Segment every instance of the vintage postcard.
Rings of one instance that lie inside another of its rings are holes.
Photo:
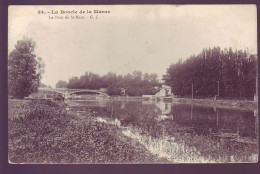
[[[8,158],[10,164],[158,164],[195,163],[258,163],[259,137],[258,133],[257,46],[257,11],[255,5],[84,5],[80,6],[64,5],[45,5],[37,6],[11,5],[8,9]]]

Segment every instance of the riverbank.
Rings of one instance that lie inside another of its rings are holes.
[[[256,111],[258,108],[258,103],[254,101],[246,100],[233,100],[215,99],[217,100],[211,99],[200,99],[182,98],[162,97],[155,97],[155,96],[150,98],[137,96],[112,96],[108,99],[111,100],[129,100],[127,101],[135,100],[139,100],[158,101],[163,101],[168,103],[172,102],[173,103],[194,104],[195,105],[206,106],[222,108],[233,109],[245,110],[252,111]],[[54,99],[60,101],[65,100],[56,93],[51,91],[38,91],[38,92],[31,95],[30,95],[29,99],[32,98],[39,99],[43,98]]]
[[[258,103],[253,101],[243,100],[222,100],[216,99],[218,100],[208,99],[198,99],[180,98],[172,98],[172,102],[175,103],[193,104],[198,105],[215,107],[222,108],[232,109],[249,110],[253,111],[258,109]]]
[[[245,115],[239,113],[245,111],[229,111],[226,113],[223,111],[214,112],[212,108],[205,107],[191,107],[194,109],[192,115],[190,105],[184,104],[173,104],[172,109],[172,116],[161,115],[157,107],[157,103],[144,104],[140,100],[127,102],[119,100],[117,101],[110,101],[105,105],[91,105],[90,101],[71,101],[67,100],[69,112],[77,113],[78,117],[83,119],[86,118],[85,113],[91,111],[95,119],[108,125],[116,125],[118,129],[115,129],[121,134],[123,129],[123,134],[131,138],[130,141],[135,141],[140,143],[155,156],[166,158],[172,163],[216,163],[223,162],[227,163],[236,162],[253,162],[257,161],[257,141],[254,136],[255,132],[254,125],[252,119],[255,119],[253,115]],[[166,106],[172,104],[168,103]]]
[[[9,122],[8,126],[9,146],[9,163],[39,163],[43,164],[56,163],[125,163],[164,163],[168,161],[165,159],[160,159],[150,153],[144,146],[128,137],[124,136],[122,132],[116,126],[110,125],[97,121],[93,116],[91,111],[87,111],[80,115],[72,111],[66,110],[67,106],[65,103],[46,100],[36,100],[32,101],[28,100],[15,100],[9,99]]]
[[[254,101],[246,100],[231,100],[215,99],[217,100],[211,99],[200,99],[182,98],[162,97],[149,98],[143,97],[115,97],[112,99],[117,100],[123,99],[132,100],[145,100],[152,101],[156,102],[161,101],[168,103],[174,103],[191,104],[203,106],[207,106],[214,107],[230,109],[236,109],[243,110],[254,111],[258,109],[258,103]]]

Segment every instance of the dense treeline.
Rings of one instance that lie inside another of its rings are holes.
[[[56,88],[67,88],[68,83],[66,81],[60,80],[56,83]]]
[[[229,98],[252,99],[256,91],[256,78],[257,60],[257,56],[252,54],[245,50],[239,50],[233,51],[231,48],[222,50],[218,47],[214,47],[213,49],[209,48],[203,50],[200,54],[191,56],[183,62],[181,60],[177,63],[171,65],[167,70],[167,74],[163,76],[166,83],[171,86],[174,94],[183,97],[192,97],[192,86],[193,88],[193,96],[198,98],[203,97],[212,97],[218,94],[218,84],[219,86],[219,97],[224,98]]]
[[[49,85],[43,84],[45,83],[40,83],[39,88],[51,88],[51,86]]]
[[[120,75],[116,75],[115,73],[110,72],[103,76],[89,72],[87,72],[79,78],[78,77],[74,77],[70,78],[67,87],[71,89],[94,89],[107,88],[107,91],[109,95],[122,95],[135,96],[148,95],[152,95],[156,93],[159,85],[157,74],[151,73],[153,74],[144,73],[144,74],[140,71],[135,71],[131,74],[128,74],[124,76]]]

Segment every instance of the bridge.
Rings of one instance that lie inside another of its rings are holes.
[[[88,94],[93,95],[93,94],[97,95],[104,96],[108,97],[109,96],[106,92],[105,90],[100,90],[84,89],[76,89],[60,88],[39,88],[40,91],[44,91],[55,92],[61,94],[66,98],[69,98],[67,97],[79,94],[83,94],[81,95]]]

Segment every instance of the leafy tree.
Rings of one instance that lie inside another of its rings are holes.
[[[19,40],[15,46],[14,50],[9,54],[8,63],[8,93],[15,98],[17,98],[21,99],[31,94],[32,93],[37,92],[40,82],[41,76],[44,71],[44,65],[42,62],[42,58],[38,57],[34,54],[34,50],[36,46],[36,43],[30,39],[26,38],[23,38],[23,40]]]
[[[122,93],[120,86],[116,84],[113,84],[109,86],[107,90],[108,95],[112,95],[110,96],[117,95],[121,95],[122,94],[121,91]]]
[[[60,80],[56,83],[56,88],[67,88],[68,84],[66,81]]]
[[[40,83],[39,87],[42,88],[51,88],[51,86],[49,85],[43,84],[45,83]]]
[[[71,89],[78,89],[80,85],[79,82],[79,78],[77,77],[73,77],[69,79],[68,88]]]
[[[115,73],[109,72],[106,75],[102,76],[90,72],[84,73],[86,74],[80,77],[81,78],[76,77],[72,77],[69,81],[68,86],[68,88],[81,89],[94,89],[107,88],[107,91],[109,95],[122,95],[122,90],[125,90],[126,94],[126,95],[133,96],[140,96],[145,94],[149,95],[150,94],[154,94],[157,92],[156,88],[159,84],[157,74],[150,74],[146,73],[144,74],[143,75],[141,71],[135,71],[131,74],[128,74],[124,76],[120,75],[116,75]]]
[[[167,74],[164,77],[165,82],[172,87],[174,94],[179,96],[186,97],[191,97],[192,91],[192,85],[193,87],[194,96],[200,98],[208,97],[212,97],[218,94],[218,86],[219,88],[219,96],[223,98],[229,98],[252,99],[255,93],[256,77],[257,56],[248,52],[248,50],[239,50],[233,51],[231,48],[222,50],[218,46],[213,48],[203,49],[201,53],[197,55],[193,55],[183,62],[181,61],[175,64],[171,64],[167,70]]]

